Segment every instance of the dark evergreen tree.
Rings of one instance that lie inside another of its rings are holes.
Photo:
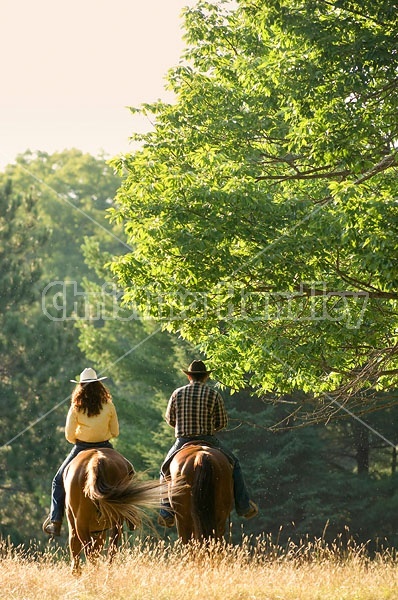
[[[0,218],[0,296],[1,300],[0,329],[0,395],[2,410],[0,418],[0,487],[1,535],[8,536],[15,542],[20,542],[40,535],[42,519],[48,509],[52,475],[70,448],[62,434],[72,386],[69,380],[85,366],[85,358],[78,346],[78,332],[75,325],[82,295],[81,279],[89,273],[80,248],[85,237],[94,228],[107,226],[104,210],[115,192],[118,180],[103,161],[77,151],[66,151],[52,155],[44,153],[22,155],[0,175],[1,195]]]

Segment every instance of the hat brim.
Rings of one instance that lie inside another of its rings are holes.
[[[102,377],[100,378],[94,379],[90,379],[81,381],[73,380],[69,380],[72,382],[80,384],[88,383],[97,381],[101,381],[107,379],[107,377]]]
[[[183,369],[182,370],[183,372],[188,375],[204,375],[209,374],[213,371],[191,371]]]

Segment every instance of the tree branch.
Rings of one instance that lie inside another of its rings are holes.
[[[294,158],[278,157],[270,157],[274,163],[280,162],[286,164],[296,172],[294,174],[268,175],[261,175],[255,178],[256,181],[262,181],[267,180],[279,182],[293,180],[329,179],[341,177],[346,177],[354,174],[350,169],[325,171],[333,167],[330,165],[319,167],[315,167],[306,171],[302,172],[296,164]],[[389,168],[398,164],[396,159],[397,153],[386,155],[369,170],[362,173],[354,182],[357,186],[375,175],[388,169]]]
[[[257,177],[255,181],[270,180],[279,181],[298,180],[321,179],[329,179],[337,177],[344,177],[353,173],[349,170],[336,171],[324,172],[319,172],[320,168],[311,170],[306,172],[300,172],[295,166],[296,174],[288,175],[266,175]]]

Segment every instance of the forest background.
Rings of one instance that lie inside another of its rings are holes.
[[[62,433],[72,387],[70,380],[89,364],[107,376],[122,425],[116,447],[140,470],[155,478],[174,434],[162,419],[171,390],[186,382],[181,370],[196,356],[207,359],[221,385],[230,419],[228,430],[219,436],[239,456],[251,493],[261,510],[258,519],[243,523],[233,515],[232,536],[270,534],[283,541],[307,536],[334,539],[341,534],[375,545],[397,545],[396,395],[397,208],[396,204],[397,64],[394,33],[396,16],[389,2],[302,2],[268,3],[266,8],[243,0],[232,11],[227,2],[201,3],[186,12],[187,47],[184,62],[170,72],[168,80],[176,99],[175,104],[157,103],[136,109],[153,117],[153,131],[136,137],[141,149],[109,162],[73,149],[52,154],[26,152],[0,174],[0,354],[0,535],[16,544],[42,540],[41,524],[49,509],[51,479],[69,449]],[[319,306],[327,309],[319,319]]]

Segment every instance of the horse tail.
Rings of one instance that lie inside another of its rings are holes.
[[[160,501],[160,485],[158,481],[139,481],[135,474],[130,471],[121,478],[115,480],[109,462],[104,454],[97,452],[90,460],[87,466],[84,493],[97,507],[102,517],[112,525],[121,523],[125,520],[133,524],[136,529],[140,527],[149,520],[142,508],[158,508]]]
[[[195,460],[195,473],[192,488],[192,515],[197,536],[197,539],[203,538],[207,539],[215,537],[216,529],[216,513],[215,498],[214,467],[212,457],[206,452],[200,452]]]

